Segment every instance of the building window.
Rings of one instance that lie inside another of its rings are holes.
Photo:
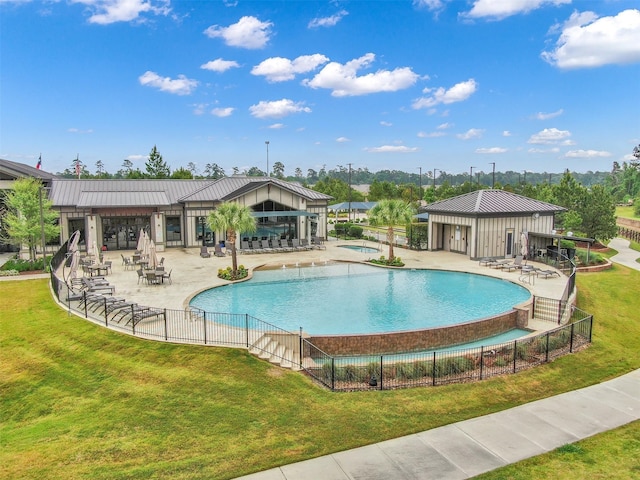
[[[168,242],[175,241],[182,241],[181,228],[181,217],[177,216],[172,216],[174,217],[166,216],[166,238]]]
[[[69,219],[68,223],[69,227],[69,238],[77,230],[80,232],[79,245],[85,246],[85,221],[83,217],[78,219]]]
[[[199,244],[209,246],[215,246],[215,236],[209,227],[207,223],[207,217],[202,216],[195,218],[196,224],[197,240]]]

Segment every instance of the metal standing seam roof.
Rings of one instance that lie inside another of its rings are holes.
[[[311,200],[328,200],[332,197],[297,184],[266,177],[226,177],[218,180],[156,180],[148,179],[112,180],[54,179],[49,197],[55,206],[104,207],[146,206],[165,206],[194,201],[223,201],[232,199],[270,183]]]
[[[34,167],[24,164],[2,159],[0,159],[0,171],[3,171],[10,175],[18,178],[25,177],[32,177],[44,180],[50,180],[58,178],[56,175]]]
[[[211,183],[211,180],[101,180],[55,179],[52,183],[50,198],[54,206],[72,206],[93,207],[171,205],[179,203],[178,199],[186,194],[207,184]]]
[[[228,201],[269,184],[272,184],[310,200],[328,200],[332,198],[331,196],[309,189],[298,184],[269,177],[257,177],[233,176],[219,179],[212,182],[198,190],[191,192],[178,200],[182,202],[191,201],[209,201],[213,200],[222,201]]]
[[[515,214],[513,213],[525,214],[542,213],[546,212],[551,213],[565,211],[565,208],[502,190],[480,190],[432,203],[425,207],[425,211],[429,213],[441,213],[466,215]]]
[[[350,208],[353,210],[369,210],[373,208],[378,202],[343,202],[327,206],[329,210],[346,210]]]

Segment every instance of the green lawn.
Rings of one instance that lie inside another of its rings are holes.
[[[617,206],[615,210],[615,215],[618,217],[622,217],[626,218],[635,219],[639,218],[634,213],[634,207],[632,206]]]
[[[118,334],[69,315],[52,301],[45,280],[0,282],[0,405],[2,416],[0,427],[0,478],[94,479],[145,478],[197,479],[228,478],[395,437],[482,415],[598,382],[640,367],[640,324],[637,320],[640,299],[632,286],[640,283],[640,272],[616,266],[611,271],[578,275],[580,308],[595,315],[594,342],[590,348],[529,371],[477,383],[382,392],[332,393],[317,386],[303,375],[278,368],[257,359],[242,350],[154,343]],[[628,470],[628,478],[638,473]]]

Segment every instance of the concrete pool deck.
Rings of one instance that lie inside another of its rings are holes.
[[[171,271],[172,284],[148,285],[142,281],[138,282],[138,276],[135,270],[125,270],[121,256],[130,256],[132,251],[121,251],[105,252],[104,258],[113,262],[112,273],[107,276],[108,281],[115,286],[115,295],[140,304],[171,309],[183,309],[193,295],[203,290],[229,283],[217,277],[218,269],[231,266],[231,256],[217,257],[212,254],[210,258],[200,258],[200,248],[173,248],[157,254],[158,258],[165,257],[165,271]],[[394,248],[394,254],[402,259],[407,268],[418,268],[448,270],[482,274],[511,281],[528,289],[537,296],[557,299],[561,298],[567,280],[566,276],[546,278],[534,278],[531,285],[519,281],[519,271],[508,272],[479,265],[478,261],[471,261],[465,255],[441,251],[433,252],[408,250],[401,248]],[[238,254],[238,265],[243,265],[251,270],[263,265],[291,266],[315,263],[319,264],[329,260],[362,261],[388,254],[388,246],[378,244],[374,242],[331,240],[325,242],[326,249],[297,252],[252,254]],[[362,245],[383,249],[375,255],[337,247],[341,245]],[[544,264],[528,262],[542,268],[549,268]]]

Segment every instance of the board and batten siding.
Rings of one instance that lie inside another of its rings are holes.
[[[431,214],[429,219],[430,225],[429,250],[442,250],[465,253],[472,259],[487,257],[505,257],[508,251],[507,246],[508,232],[513,232],[511,243],[511,256],[520,255],[522,246],[521,235],[524,232],[541,233],[551,233],[554,225],[554,215],[542,215],[535,217],[529,214],[518,216],[496,216],[492,217]]]

